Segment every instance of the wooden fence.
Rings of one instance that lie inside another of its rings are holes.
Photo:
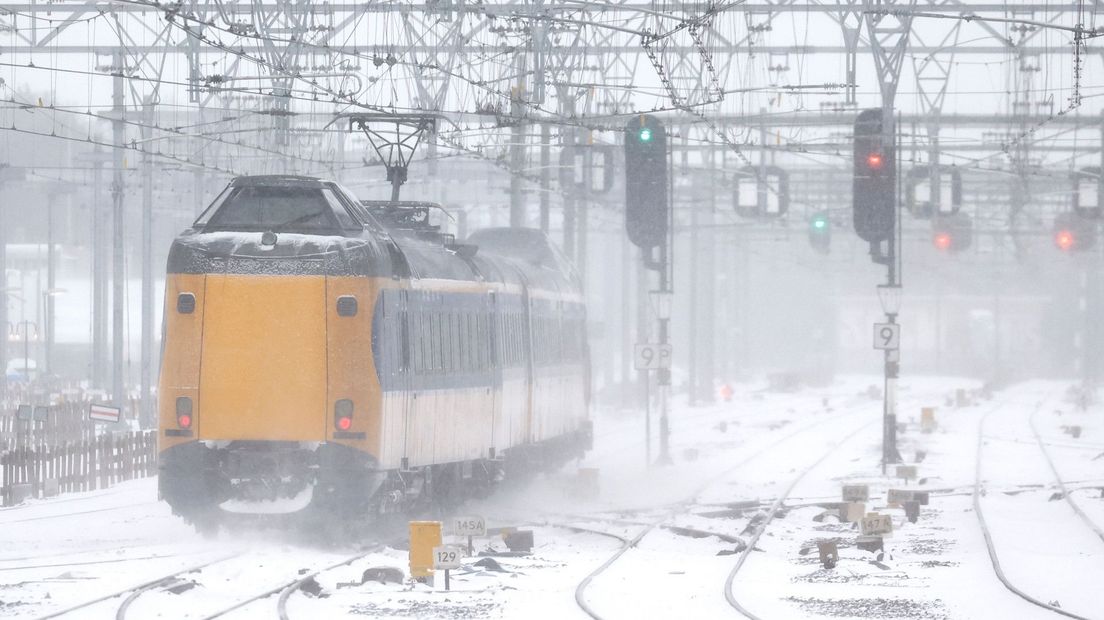
[[[121,481],[154,475],[157,470],[157,439],[155,430],[107,434],[81,441],[39,445],[32,447],[22,446],[0,455],[0,469],[2,473],[0,488],[5,506],[16,504],[27,497],[40,498],[67,492],[89,491],[106,488]]]
[[[44,420],[20,419],[14,409],[0,413],[0,452],[26,447],[36,447],[43,444],[52,446],[67,443],[87,441],[96,437],[98,424],[88,418],[88,402],[64,402],[49,406]]]

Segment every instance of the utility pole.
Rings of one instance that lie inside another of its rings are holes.
[[[551,187],[550,182],[551,172],[550,168],[551,162],[550,148],[551,134],[550,124],[542,122],[541,129],[540,162],[541,171],[540,176],[539,227],[543,233],[548,234],[550,225]]]
[[[43,371],[39,376],[47,376],[53,372],[52,357],[55,338],[55,314],[56,272],[55,229],[55,205],[57,198],[57,191],[49,191],[47,195],[47,290],[42,294],[45,303],[43,323],[44,327]]]
[[[141,354],[140,393],[141,428],[152,428],[154,424],[152,393],[153,335],[153,325],[154,305],[152,265],[152,222],[153,200],[152,157],[148,151],[142,155],[142,235],[141,249],[142,263]],[[153,103],[147,101],[144,112],[145,120],[144,137],[148,139],[154,122]]]
[[[90,209],[92,236],[91,251],[92,257],[92,338],[91,373],[93,386],[97,388],[105,388],[108,362],[107,351],[107,284],[108,280],[107,251],[108,246],[107,231],[109,216],[104,204],[103,195],[103,166],[107,155],[97,143],[93,153],[93,195]]]
[[[124,89],[123,70],[124,56],[119,50],[113,55],[117,73],[113,80],[113,96],[112,119],[113,142],[115,149],[112,190],[113,202],[113,265],[112,283],[113,287],[112,310],[112,361],[113,365],[112,380],[112,403],[121,410],[125,407],[126,399],[124,383],[124,306],[125,302],[124,229],[125,216],[124,203],[124,181],[125,151],[122,147],[125,139],[123,119],[124,109]]]
[[[7,397],[7,370],[9,341],[8,336],[8,301],[6,269],[7,221],[5,204],[0,203],[0,341],[0,374],[4,374],[0,379],[0,399]],[[3,176],[9,166],[3,163],[0,167],[0,190],[3,186]],[[0,405],[4,405],[1,400]]]
[[[522,174],[525,161],[526,136],[522,122],[523,116],[523,102],[525,95],[525,56],[522,52],[516,55],[517,76],[517,84],[512,89],[511,104],[511,118],[513,125],[511,129],[510,160],[510,228],[524,227],[527,222],[527,216],[522,188]]]

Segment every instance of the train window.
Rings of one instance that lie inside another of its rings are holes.
[[[488,368],[490,365],[490,346],[493,341],[488,329],[489,317],[481,314],[476,316],[477,326],[477,337],[479,345],[480,368]]]
[[[463,349],[461,338],[462,334],[460,327],[459,316],[454,311],[448,314],[451,333],[450,343],[452,351],[452,356],[453,370],[457,371],[462,370],[465,366],[462,359]]]
[[[323,188],[321,192],[331,208],[334,215],[340,224],[342,228],[358,230],[362,227],[355,221],[346,208],[342,201],[338,198],[333,190],[328,188]]]
[[[429,348],[433,353],[433,369],[438,371],[445,367],[444,350],[440,344],[440,312],[433,312],[431,320],[431,329],[432,337],[429,341]]]
[[[235,189],[231,186],[227,186],[202,213],[193,225],[197,227],[201,227],[205,226],[211,217],[219,208],[225,200]]]
[[[419,372],[426,372],[430,370],[432,365],[432,359],[430,353],[430,339],[428,317],[424,310],[418,312],[417,321],[417,331],[416,336],[418,340],[420,356],[418,363],[418,368]]]
[[[321,191],[317,188],[288,186],[240,186],[225,199],[204,225],[205,230],[282,231],[309,233],[334,230],[340,227],[335,213]]]
[[[399,323],[399,329],[401,342],[400,355],[400,368],[403,372],[410,368],[410,340],[408,330],[409,319],[408,316],[409,312],[404,309],[399,314],[400,318]]]
[[[453,313],[449,312],[442,315],[442,336],[443,368],[447,371],[453,371],[456,369],[455,332],[453,318]]]
[[[475,314],[468,312],[464,314],[465,326],[465,332],[466,336],[465,343],[467,369],[472,370],[479,368],[478,353],[478,346],[476,338],[475,319]]]

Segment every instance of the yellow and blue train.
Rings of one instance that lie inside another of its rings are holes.
[[[448,504],[486,490],[515,470],[557,466],[590,448],[589,375],[585,306],[575,270],[541,232],[527,229],[485,229],[459,244],[430,224],[434,204],[405,202],[361,202],[340,185],[321,179],[291,176],[236,177],[195,223],[174,241],[168,258],[162,364],[159,387],[160,493],[176,513],[202,527],[218,524],[226,512],[317,512],[356,517],[408,510],[432,502]]]

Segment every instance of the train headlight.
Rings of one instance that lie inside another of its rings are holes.
[[[354,410],[353,400],[347,399],[336,400],[334,411],[335,415],[335,427],[341,431],[348,431],[352,425],[352,418]]]
[[[190,429],[193,419],[193,404],[191,398],[187,397],[178,397],[176,400],[176,414],[178,426],[183,429]]]

